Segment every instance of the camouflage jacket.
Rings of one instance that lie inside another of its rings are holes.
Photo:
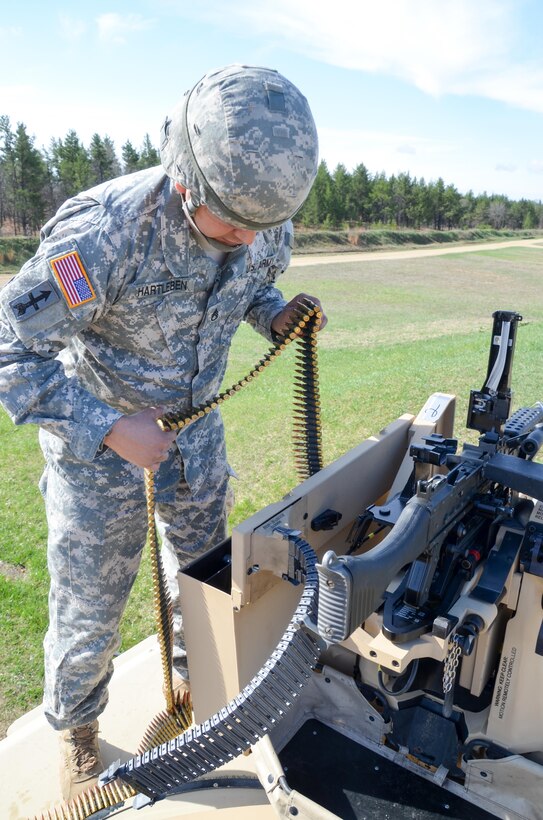
[[[232,336],[242,320],[246,320],[259,332],[271,340],[271,321],[286,303],[274,283],[290,262],[291,223],[257,234],[254,243],[228,255],[221,267],[205,253],[190,234],[174,185],[159,167],[109,181],[66,202],[44,227],[38,252],[0,293],[0,400],[16,423],[34,422],[57,438],[51,445],[58,460],[92,461],[100,450],[103,439],[119,416],[157,405],[184,412],[212,398],[220,390]],[[213,412],[178,435],[178,445],[186,463],[220,442],[223,427],[218,412]]]

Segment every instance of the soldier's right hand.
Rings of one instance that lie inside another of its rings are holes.
[[[167,459],[169,450],[176,437],[175,431],[163,432],[157,424],[157,420],[164,412],[164,408],[148,408],[133,415],[121,417],[113,426],[104,439],[104,444],[113,450],[124,459],[140,467],[152,470],[157,470],[161,463]]]

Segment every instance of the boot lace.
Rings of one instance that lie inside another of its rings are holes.
[[[86,726],[76,727],[71,731],[69,741],[72,747],[72,762],[74,766],[78,771],[87,772],[93,769],[96,765],[98,761],[97,730],[91,725],[84,725]]]

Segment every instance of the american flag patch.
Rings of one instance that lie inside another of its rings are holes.
[[[51,260],[50,263],[54,274],[60,286],[64,296],[70,308],[74,308],[79,306],[96,298],[96,295],[77,251],[73,251],[69,253]]]

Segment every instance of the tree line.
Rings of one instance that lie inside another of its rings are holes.
[[[526,229],[543,228],[543,203],[525,199],[511,200],[506,195],[462,193],[452,184],[447,184],[441,179],[427,182],[404,172],[388,177],[383,173],[372,175],[362,162],[350,174],[342,163],[330,174],[325,162],[321,160],[313,189],[296,219],[307,227],[339,228],[346,225],[355,226],[445,230],[490,227],[496,229]]]
[[[64,139],[53,139],[47,149],[37,150],[33,136],[29,135],[26,126],[20,122],[13,131],[9,118],[3,114],[0,118],[0,229],[6,228],[12,233],[30,235],[35,233],[66,199],[95,185],[118,176],[158,165],[161,157],[146,133],[141,148],[136,149],[129,140],[121,147],[121,160],[117,155],[113,141],[108,136],[102,137],[95,132],[87,149],[74,130],[70,130]]]
[[[371,174],[362,162],[350,173],[342,163],[330,172],[325,161],[320,161],[314,185],[305,204],[296,216],[295,222],[308,228],[377,227],[446,230],[489,226],[495,229],[526,229],[543,228],[543,203],[527,199],[511,200],[506,195],[463,193],[441,179],[427,182],[404,173],[387,177],[383,172]],[[24,124],[19,122],[14,130],[8,117],[3,114],[0,118],[0,229],[16,234],[33,235],[67,198],[106,180],[159,164],[160,156],[147,133],[138,150],[128,139],[122,147],[119,160],[111,138],[95,133],[86,148],[73,129],[63,138],[53,139],[49,147],[39,150]]]

